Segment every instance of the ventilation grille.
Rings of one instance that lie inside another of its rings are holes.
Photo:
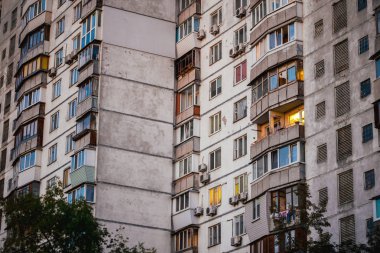
[[[349,68],[349,57],[348,44],[348,40],[345,40],[339,43],[334,46],[334,60],[335,70],[335,74],[337,74]]]
[[[341,205],[349,203],[353,201],[353,174],[352,170],[348,170],[350,171],[347,171],[338,175],[339,179],[339,183],[338,181],[339,187],[339,205]]]
[[[321,36],[323,33],[323,19],[320,20],[315,23],[314,37],[316,37],[314,38]]]
[[[315,64],[315,77],[316,79],[323,76],[325,72],[325,69],[324,60],[323,60],[319,61],[319,62]]]
[[[326,187],[319,190],[319,205],[322,206],[326,206],[328,201],[328,188]]]
[[[340,220],[340,236],[341,242],[346,242],[350,241],[355,242],[355,219],[354,215],[350,215],[352,216],[345,217],[341,219]]]
[[[335,89],[336,97],[335,95],[336,101],[336,117],[342,116],[350,111],[350,86],[349,82],[346,82],[336,87]]]
[[[327,143],[323,144],[317,147],[317,163],[321,163],[326,161],[327,159],[327,144],[325,144]]]
[[[345,159],[351,156],[352,154],[352,142],[351,129],[351,125],[349,125],[337,130],[337,139],[338,137],[337,144],[337,160],[340,161]]]
[[[338,32],[339,31],[347,26],[347,9],[346,0],[342,0],[333,5],[333,27],[334,33]]]

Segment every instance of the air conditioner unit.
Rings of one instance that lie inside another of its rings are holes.
[[[51,78],[52,77],[56,76],[57,72],[57,71],[56,67],[51,67],[53,68],[49,69],[48,74]]]
[[[200,176],[200,180],[202,184],[205,184],[209,182],[210,180],[210,174],[208,173],[204,173]]]
[[[219,32],[219,26],[215,24],[211,26],[210,29],[210,33],[214,35],[218,34]]]
[[[235,58],[237,56],[237,52],[235,48],[231,48],[229,52],[229,56],[232,58]]]
[[[71,53],[65,56],[65,63],[67,64],[71,64],[73,62]]]
[[[246,11],[245,7],[241,7],[237,9],[236,12],[236,17],[241,18],[245,16],[246,15]]]
[[[239,199],[239,200],[243,202],[247,200],[248,198],[248,192],[242,192],[241,194],[240,192]]]
[[[217,207],[215,206],[209,206],[211,207],[207,207],[206,211],[206,215],[209,216],[213,216],[217,214]]]
[[[231,238],[231,246],[240,246],[242,243],[242,237],[240,236],[235,236]]]
[[[203,163],[198,166],[198,171],[201,172],[206,172],[207,170],[207,165]]]
[[[204,39],[206,36],[206,34],[204,30],[202,29],[200,29],[197,35],[197,39],[200,40]]]
[[[236,205],[237,205],[239,200],[239,196],[234,196],[229,198],[229,202],[230,204],[235,206]]]
[[[245,47],[246,47],[244,43],[239,43],[238,47],[238,51],[239,53],[243,53],[245,49]]]
[[[201,207],[196,207],[194,210],[194,214],[195,216],[199,216],[203,215],[204,209]]]

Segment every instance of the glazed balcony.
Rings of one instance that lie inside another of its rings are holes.
[[[98,98],[96,97],[90,96],[85,99],[85,100],[78,103],[77,108],[77,119],[81,117],[88,112],[92,111],[93,112],[97,112],[98,110]]]
[[[197,224],[199,219],[199,218],[194,215],[194,210],[193,208],[189,208],[187,209],[179,212],[175,214],[174,213],[172,217],[173,225],[173,230],[176,231],[177,231],[190,225]]]
[[[38,135],[34,137],[22,142],[17,146],[11,150],[11,158],[12,164],[13,166],[20,156],[28,152],[37,148],[41,148],[42,146],[42,142],[43,140],[42,135]]]
[[[251,197],[252,199],[257,197],[271,189],[272,189],[289,184],[300,181],[305,179],[305,165],[301,163],[296,163],[285,167],[277,169],[271,170],[266,174],[252,183],[251,186]]]
[[[49,48],[50,42],[48,41],[44,41],[44,42],[38,45],[32,49],[29,49],[27,53],[23,56],[22,55],[20,59],[18,62],[17,68],[19,69],[25,62],[27,62],[37,56],[42,54],[49,55]]]
[[[300,139],[304,139],[305,137],[305,133],[304,126],[299,124],[295,124],[295,125],[282,129],[279,130],[274,133],[259,140],[251,144],[250,151],[250,155],[251,159],[253,159],[257,157],[266,151],[273,147],[279,146]]]
[[[374,49],[374,50],[375,51],[371,52],[371,56],[370,59],[373,60],[374,60],[380,56],[380,35],[378,34],[375,39],[374,46],[375,44]],[[380,0],[379,1],[380,3]]]
[[[74,188],[79,185],[86,183],[94,183],[95,181],[95,167],[93,166],[89,166],[85,165],[74,171],[70,172],[71,188]]]
[[[38,182],[40,181],[41,169],[41,167],[39,166],[34,166],[32,167],[27,169],[21,172],[19,172],[18,176],[17,185],[20,186],[26,185],[33,182],[37,181]]]
[[[25,39],[26,35],[33,31],[37,28],[44,24],[49,25],[51,24],[52,18],[52,13],[49,11],[45,11],[37,16],[33,19],[28,22],[22,30],[20,34],[19,40],[21,43]],[[47,1],[45,2],[49,2],[51,1]]]
[[[196,116],[200,117],[200,106],[198,105],[194,105],[179,113],[176,117],[176,124],[178,124],[182,122],[191,117]]]
[[[189,153],[194,152],[199,152],[200,150],[200,138],[198,137],[193,137],[183,142],[176,146],[175,151],[175,158],[178,159]]]
[[[98,76],[100,73],[100,65],[98,60],[93,60],[87,64],[81,69],[80,70],[78,80],[77,86],[78,85],[82,83],[88,79],[94,76]]]
[[[269,227],[270,231],[282,230],[294,226],[301,224],[301,213],[300,209],[296,208],[293,210],[287,210],[280,212],[272,213],[270,216]]]
[[[18,128],[27,121],[29,121],[35,118],[40,117],[44,117],[45,111],[45,103],[40,103],[42,102],[38,103],[21,112],[20,114],[15,121],[14,125],[14,129],[16,132]]]
[[[75,149],[76,151],[93,146],[96,146],[97,139],[96,132],[94,131],[90,131],[81,138],[76,141],[75,144]]]
[[[103,4],[103,1],[101,0],[82,0],[82,11],[81,16],[82,20],[84,19],[90,14],[97,9],[101,8]]]
[[[180,80],[184,78],[189,73],[195,69],[200,69],[200,49],[198,48],[193,48],[193,49],[178,59],[177,59],[175,63],[176,73],[177,79]],[[178,86],[177,89],[179,89]]]
[[[189,174],[178,179],[174,181],[174,194],[178,194],[179,193],[187,190],[192,188],[197,189],[199,188],[199,175],[197,172],[193,172]]]
[[[40,72],[35,75],[32,76],[20,86],[16,93],[16,100],[19,100],[22,95],[27,92],[38,87],[39,86],[43,86],[47,85],[47,73],[45,72]]]
[[[199,48],[201,47],[201,43],[200,40],[197,39],[198,34],[199,33],[195,31],[191,33],[177,42],[176,47],[177,57],[181,57],[192,49],[195,48]]]
[[[268,120],[268,112],[271,110],[279,112],[284,112],[299,105],[303,104],[304,89],[304,85],[302,81],[298,81],[282,86],[268,93],[264,96],[259,99],[251,105],[250,118],[253,123],[262,124]]]
[[[190,84],[197,82],[197,83],[200,82],[200,69],[196,68],[194,68],[179,78],[178,77],[177,86],[177,90],[179,90],[185,87]]]
[[[380,78],[378,78],[374,80],[373,83],[373,89],[374,97],[374,101],[376,101],[380,100]]]
[[[180,24],[187,20],[189,18],[196,14],[201,14],[201,2],[200,0],[196,0],[186,8],[179,13],[178,18],[178,24]]]

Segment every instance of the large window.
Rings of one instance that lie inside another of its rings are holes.
[[[234,195],[236,196],[242,193],[247,192],[248,192],[248,177],[247,173],[246,173],[234,178],[234,184],[235,186],[234,191]]]
[[[254,26],[264,18],[267,14],[267,0],[262,0],[252,11],[252,25]]]
[[[376,59],[376,63],[375,61],[376,67],[376,78],[380,78],[380,58]],[[380,14],[379,15],[380,17]]]
[[[68,118],[69,120],[75,117],[76,116],[77,100],[78,99],[76,99],[72,100],[70,103],[69,101],[68,108],[69,106],[68,113]]]
[[[293,23],[290,24],[285,26],[269,34],[269,50],[271,50],[286,43],[295,39],[295,24]]]
[[[81,44],[81,48],[83,48],[95,39],[96,27],[96,12],[95,12],[92,14],[87,18],[86,18],[82,24],[82,33]]]
[[[50,164],[56,161],[57,159],[57,144],[55,144],[49,148],[49,151],[48,164]]]
[[[247,42],[247,27],[245,24],[244,26],[235,31],[234,36],[234,42],[235,46],[239,45],[239,44],[243,43],[243,44]]]
[[[373,200],[373,221],[377,221],[380,220],[380,198],[376,198],[378,199]]]
[[[221,204],[222,194],[222,187],[220,184],[219,186],[209,189],[209,205],[212,206],[216,206]]]
[[[73,156],[72,155],[71,162],[71,172],[72,172],[80,168],[85,165],[86,155],[87,150],[81,150]]]
[[[235,216],[234,219],[234,224],[235,224],[234,228],[234,232],[235,236],[237,236],[241,235],[245,233],[244,220],[244,216],[242,213],[241,215]]]
[[[185,193],[180,195],[175,198],[176,206],[176,212],[181,211],[188,208],[189,206],[189,192],[187,192]]]
[[[90,185],[86,184],[88,185],[83,185],[76,189],[68,193],[68,203],[74,203],[75,201],[84,200],[87,202],[91,202],[92,204],[95,200],[94,197],[95,193],[95,189],[94,185]]]
[[[247,61],[244,61],[238,65],[234,68],[234,78],[235,76],[234,82],[235,84],[239,83],[247,78]]]
[[[240,100],[235,103],[234,104],[234,111],[233,118],[234,122],[235,122],[246,117],[247,115],[247,99],[246,97]]]
[[[215,150],[211,152],[210,151],[209,158],[209,162],[210,170],[213,170],[221,167],[221,148],[219,148]]]
[[[78,94],[78,103],[80,103],[86,99],[87,98],[91,96],[95,91],[96,86],[94,80],[92,79],[90,79],[87,81],[79,87]]]
[[[219,112],[213,115],[209,118],[210,130],[210,134],[213,134],[221,130],[221,112]]]
[[[53,84],[53,88],[52,91],[53,89],[52,100],[53,100],[60,96],[61,94],[61,79],[59,80]]]
[[[211,65],[218,61],[222,59],[222,43],[221,41],[211,47],[210,50],[210,65]]]
[[[198,32],[199,30],[199,18],[194,16],[192,17],[191,17],[182,23],[177,27],[177,34],[176,39],[177,37],[177,42],[181,40],[188,35],[193,32]]]
[[[287,211],[291,211],[299,207],[298,188],[297,186],[292,186],[294,187],[290,187],[282,189],[277,191],[271,192],[271,207],[272,213],[279,213]]]
[[[180,130],[180,142],[182,142],[192,137],[193,137],[193,120],[191,120],[181,125]]]
[[[20,157],[19,166],[19,171],[21,172],[31,167],[35,166],[36,160],[36,155],[35,151],[32,151]]]
[[[182,11],[191,5],[195,0],[179,0],[179,11]]]
[[[79,58],[78,68],[80,68],[92,60],[98,60],[99,52],[99,46],[97,45],[91,45],[79,53],[79,55],[78,60]]]
[[[192,157],[191,155],[187,157],[180,161],[179,162],[179,177],[181,177],[188,174],[192,171]]]
[[[38,29],[26,36],[26,38],[21,46],[21,57],[23,57],[29,50],[33,49],[44,42],[44,41],[48,39],[48,30],[47,28],[45,33],[45,27],[42,27]]]
[[[198,236],[198,231],[197,229],[189,228],[187,229],[186,229],[177,233],[175,237],[175,247],[176,252],[181,251],[181,252],[186,249],[188,249],[192,247],[196,247],[198,244],[197,240]]]
[[[208,246],[210,247],[221,243],[221,224],[219,223],[215,225],[208,228],[208,239],[209,237],[208,244],[209,244]]]
[[[286,5],[287,3],[288,5],[288,0],[270,0],[271,11],[273,11],[277,10],[277,9],[282,7]]]
[[[222,90],[222,77],[220,76],[210,82],[210,99],[211,99],[221,94]]]
[[[261,199],[257,198],[252,201],[253,209],[253,220],[259,219],[260,217],[260,200]]]
[[[19,115],[23,110],[24,110],[37,103],[40,102],[41,97],[40,88],[37,89],[32,91],[24,95],[17,107],[17,111]]]
[[[32,138],[37,135],[37,129],[38,121],[36,120],[33,121],[25,125],[21,128],[21,132],[20,130],[15,137],[16,139],[15,145],[17,146],[21,143]]]
[[[24,79],[40,70],[48,70],[48,59],[50,59],[46,56],[42,56],[35,58],[27,63],[28,64],[24,64],[17,75],[16,84],[16,88],[18,88],[21,83]]]
[[[66,153],[68,153],[74,150],[75,148],[75,141],[73,139],[74,134],[75,136],[75,132],[72,133],[67,136],[66,137]]]
[[[234,140],[234,148],[233,159],[237,159],[246,155],[247,153],[247,135],[244,135]]]
[[[198,105],[199,103],[199,86],[197,85],[193,85],[180,92],[180,111],[182,112],[191,107],[194,105]]]

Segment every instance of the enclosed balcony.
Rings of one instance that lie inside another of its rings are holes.
[[[85,114],[91,111],[92,112],[97,112],[98,110],[98,99],[97,97],[89,96],[91,97],[87,97],[84,101],[79,102],[77,106],[77,118],[79,118],[83,116]]]
[[[178,78],[177,83],[177,90],[180,90],[186,86],[195,83],[200,83],[200,69],[196,68],[193,68],[193,69],[187,72]]]
[[[200,59],[200,49],[196,48],[190,51],[177,60],[176,61],[175,66],[176,64],[176,71],[177,79],[179,83],[177,87],[177,90],[187,85],[186,81],[189,80],[189,82],[193,81],[195,78],[199,79]],[[195,70],[198,69],[198,72]],[[195,71],[192,73],[190,72]]]
[[[75,170],[70,173],[71,187],[73,188],[84,183],[94,183],[95,181],[95,167],[93,166],[89,166],[85,165]]]
[[[19,61],[18,62],[17,68],[19,69],[23,64],[27,62],[33,58],[37,57],[39,55],[43,54],[47,56],[49,55],[49,48],[50,42],[48,41],[43,41],[43,42],[31,49],[27,49],[29,50],[24,54],[26,55],[21,56]]]
[[[175,159],[179,159],[187,154],[189,154],[192,152],[199,152],[200,150],[200,138],[198,137],[191,137],[191,138],[183,142],[176,146],[175,151]]]
[[[176,116],[176,124],[178,124],[182,122],[191,117],[196,116],[200,117],[200,106],[196,105],[194,105],[181,112]]]
[[[199,218],[194,215],[194,209],[192,208],[187,208],[189,209],[185,210],[173,215],[172,217],[173,223],[173,230],[176,231],[177,231],[191,225],[197,224],[199,222]]]
[[[97,135],[95,131],[90,131],[81,138],[76,141],[75,142],[75,150],[82,150],[82,149],[94,146],[96,146],[97,140]]]
[[[199,0],[194,0],[190,5],[181,10],[180,11],[178,17],[178,23],[180,24],[182,23],[189,18],[196,14],[201,14],[201,1]]]
[[[35,181],[39,182],[40,181],[41,167],[39,166],[34,166],[22,172],[19,172],[18,177],[17,183],[20,187],[21,186],[31,183]]]
[[[16,95],[16,100],[18,100],[26,93],[38,87],[39,86],[43,86],[47,85],[47,73],[45,72],[40,72],[35,75],[31,77],[26,81],[23,83],[19,90],[17,90]]]
[[[177,56],[180,57],[192,49],[201,47],[201,43],[199,39],[197,38],[198,36],[198,31],[193,31],[188,35],[179,41],[178,41],[176,46]]]
[[[374,101],[376,101],[380,100],[380,78],[378,78],[374,80],[373,83],[373,87]]]
[[[45,113],[45,103],[38,103],[36,104],[21,112],[21,113],[17,118],[14,123],[14,129],[17,131],[18,128],[25,122],[38,117],[44,117]]]
[[[198,189],[199,187],[199,175],[197,172],[193,172],[189,174],[178,179],[174,181],[174,193],[177,194],[181,192],[185,191],[192,188],[194,189]]]
[[[97,9],[99,9],[101,8],[103,4],[103,0],[82,0],[82,9],[81,18],[84,19],[90,14]]]
[[[88,133],[94,131],[96,131],[96,115],[93,113],[89,113],[82,117],[82,118],[77,120],[76,129],[76,133],[73,137],[73,140],[76,141],[83,137],[84,136]]]
[[[25,26],[22,30],[20,34],[19,41],[22,42],[28,34],[36,29],[41,26],[45,24],[50,26],[50,25],[52,21],[52,12],[48,11],[45,11],[40,14],[25,24]],[[47,5],[51,5],[52,4],[51,1],[45,1],[49,4]]]

